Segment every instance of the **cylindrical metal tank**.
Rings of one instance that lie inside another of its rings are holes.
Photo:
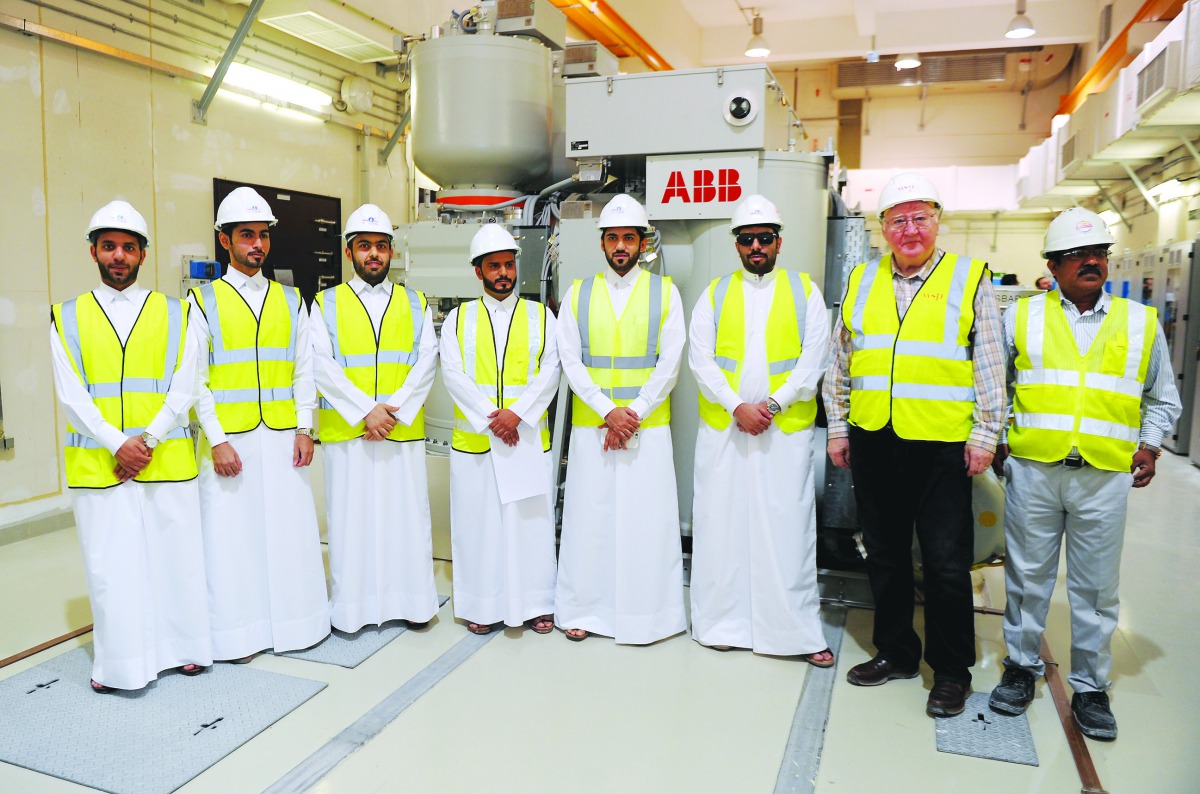
[[[415,165],[443,188],[438,197],[520,195],[519,189],[547,172],[551,159],[551,52],[540,43],[526,38],[481,34],[442,37],[421,42],[412,51],[412,148]]]

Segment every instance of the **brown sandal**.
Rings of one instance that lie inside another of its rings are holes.
[[[553,631],[554,627],[554,623],[552,615],[547,614],[538,617],[530,621],[530,628],[536,633],[544,635]]]
[[[492,630],[492,625],[488,624],[477,624],[472,622],[468,622],[467,625],[468,630],[477,635],[488,635]]]
[[[836,659],[832,653],[831,649],[827,648],[824,650],[808,654],[801,654],[800,658],[813,666],[818,668],[825,669],[833,667],[836,663]],[[830,659],[826,661],[819,661],[813,658],[821,654],[830,654]]]

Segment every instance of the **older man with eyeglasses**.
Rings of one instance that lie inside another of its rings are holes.
[[[1114,241],[1098,214],[1074,207],[1057,216],[1047,229],[1043,251],[1059,289],[1018,301],[1003,319],[1012,424],[996,454],[996,467],[1007,475],[1005,640],[1007,652],[1002,680],[989,697],[992,710],[1011,715],[1022,714],[1034,697],[1036,680],[1045,670],[1040,651],[1064,537],[1066,541],[1067,585],[1071,614],[1071,659],[1072,711],[1077,726],[1090,739],[1114,740],[1118,732],[1106,692],[1112,667],[1111,638],[1117,624],[1119,571],[1129,490],[1150,484],[1162,441],[1182,411],[1165,339],[1155,308],[1106,294],[1109,247]]]
[[[923,644],[913,628],[914,594],[912,542],[914,527],[921,551],[925,613],[925,659],[934,672],[926,713],[935,717],[953,716],[964,710],[976,655],[970,570],[973,552],[972,476],[983,473],[991,462],[1004,415],[1004,365],[999,311],[986,262],[942,251],[937,245],[941,201],[935,186],[920,174],[908,173],[895,176],[880,193],[879,218],[891,253],[856,267],[851,273],[832,336],[835,357],[826,373],[823,392],[828,418],[828,451],[834,466],[851,469],[875,609],[873,639],[877,655],[847,672],[851,685],[874,686],[918,676]]]

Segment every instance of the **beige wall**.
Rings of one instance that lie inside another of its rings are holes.
[[[13,450],[0,453],[0,526],[64,502],[59,445],[65,421],[56,406],[48,342],[49,305],[93,288],[99,282],[83,236],[91,212],[116,197],[127,199],[147,217],[153,241],[138,282],[179,296],[183,254],[212,256],[212,179],[219,176],[341,197],[345,216],[360,202],[360,131],[272,110],[220,93],[209,110],[207,127],[191,122],[190,101],[201,96],[202,85],[108,57],[3,29],[0,33],[0,106],[6,110],[0,164],[5,190],[0,191],[0,249],[5,252],[0,293],[0,378],[6,433],[17,441]],[[14,0],[0,0],[1,12],[199,71],[203,62],[57,14]],[[408,219],[404,199],[407,172],[401,147],[384,169],[374,163],[382,139],[367,141],[369,199],[383,206],[397,223]],[[345,61],[345,74],[361,68]],[[375,77],[370,64],[359,73]],[[241,10],[230,8],[235,23]]]

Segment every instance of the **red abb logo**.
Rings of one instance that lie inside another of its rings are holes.
[[[729,168],[720,168],[715,172],[705,169],[697,169],[692,172],[692,182],[690,186],[682,171],[672,171],[668,177],[666,189],[659,203],[666,204],[679,197],[685,203],[730,202],[738,200],[742,194],[742,188],[739,183],[740,175],[737,169]]]

